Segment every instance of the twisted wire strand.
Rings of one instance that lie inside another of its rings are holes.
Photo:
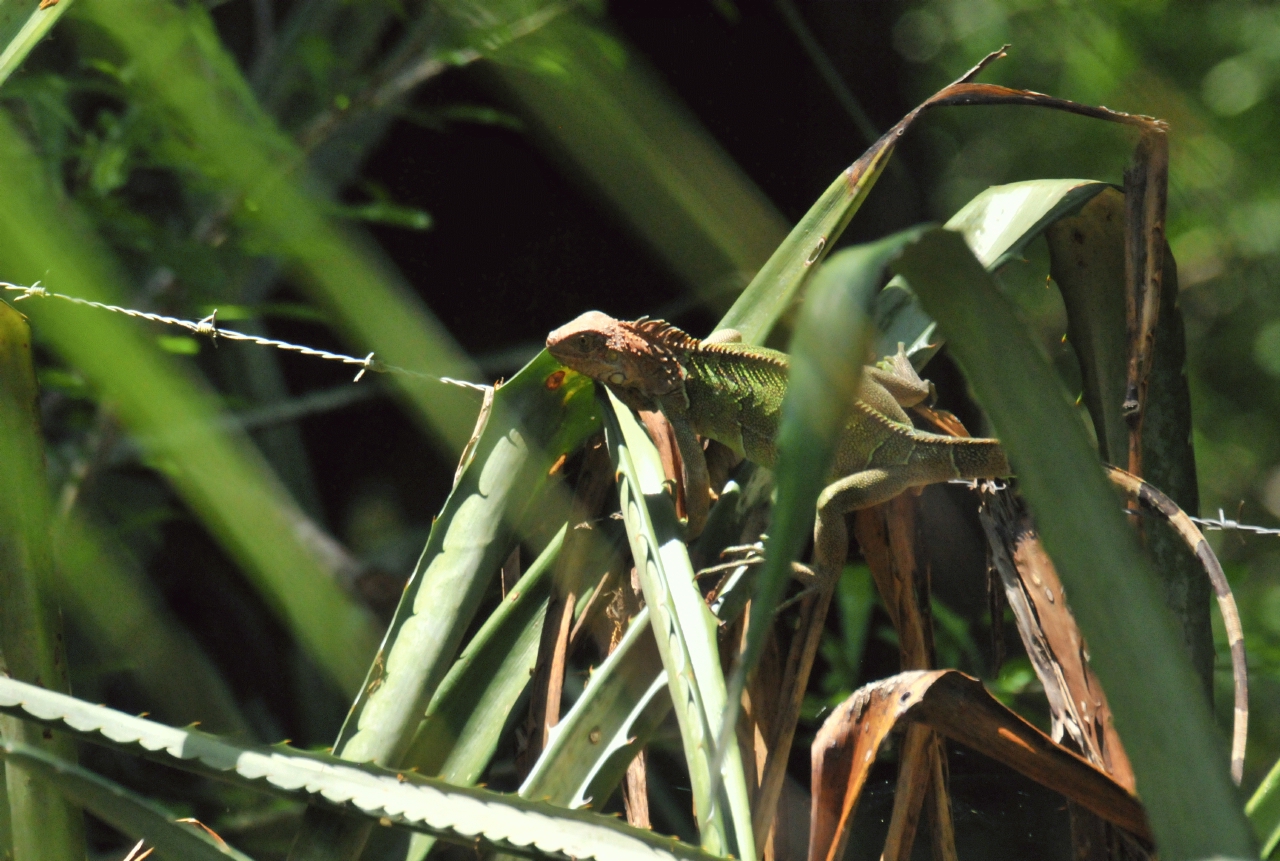
[[[77,305],[106,311],[165,325],[177,326],[199,336],[246,342],[358,367],[354,382],[360,381],[367,372],[394,374],[484,392],[491,386],[426,373],[381,362],[372,351],[362,358],[218,327],[216,321],[217,310],[197,322],[160,314],[132,309],[50,291],[38,282],[30,286],[22,286],[0,281],[0,288],[8,292],[21,293],[12,301],[19,302],[30,298],[57,299]],[[1258,535],[1280,536],[1280,528],[1271,528],[1242,523],[1226,517],[1220,508],[1217,518],[1189,517],[1193,522],[1209,530],[1246,532]],[[954,483],[972,484],[965,480]]]
[[[132,309],[50,291],[38,282],[30,286],[22,286],[0,281],[0,287],[9,292],[17,292],[23,294],[13,299],[15,303],[31,298],[58,299],[77,305],[120,314],[134,318],[182,328],[215,341],[219,338],[250,343],[360,367],[352,382],[359,382],[367,372],[392,374],[485,392],[489,386],[452,378],[433,375],[381,362],[372,351],[362,358],[217,327],[216,319],[217,311],[198,321],[185,320],[160,314]]]

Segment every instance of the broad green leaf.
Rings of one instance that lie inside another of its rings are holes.
[[[493,407],[458,478],[437,519],[363,687],[344,724],[334,750],[343,759],[399,767],[439,685],[446,676],[492,578],[521,536],[519,527],[531,514],[541,525],[568,512],[555,503],[558,484],[548,485],[548,475],[559,456],[575,450],[600,425],[590,379],[563,368],[545,351],[494,393]],[[309,810],[293,850],[293,858],[338,858],[354,856],[367,838],[368,824]]]
[[[568,526],[564,525],[465,648],[437,690],[401,765],[434,775],[454,785],[473,786],[491,760],[508,715],[529,683],[536,665],[540,636],[551,590],[550,571],[560,552]],[[434,844],[434,838],[420,834],[413,837],[406,859],[424,859]]]
[[[777,492],[763,566],[752,602],[747,638],[733,672],[729,689],[729,708],[717,738],[731,739],[737,708],[749,674],[759,657],[792,568],[813,532],[815,505],[829,475],[837,441],[855,398],[869,334],[869,308],[892,256],[920,231],[914,230],[893,235],[877,242],[843,250],[820,267],[804,304],[792,344],[790,378],[778,437]]]
[[[0,86],[20,66],[30,52],[44,37],[64,13],[72,6],[73,0],[58,0],[52,5],[42,8],[42,0],[1,0],[0,5]]]
[[[716,732],[732,712],[726,708],[726,691],[716,639],[716,622],[699,593],[672,499],[664,487],[665,477],[656,448],[629,408],[606,390],[613,409],[605,414],[606,440],[617,471],[620,505],[641,587],[650,613],[651,626],[666,673],[680,729],[702,844],[709,852],[755,858],[748,792],[737,740],[729,736],[722,751],[715,748]]]
[[[525,510],[544,487],[550,467],[560,455],[573,450],[599,425],[589,379],[561,368],[545,351],[495,393],[493,410],[480,433],[474,451],[435,522],[426,547],[413,573],[362,692],[346,722],[335,749],[339,755],[359,761],[398,764],[458,650],[462,638],[492,577],[519,538],[517,530]]]
[[[371,613],[342,592],[324,562],[302,536],[313,525],[281,487],[245,434],[217,422],[219,406],[213,394],[179,369],[130,319],[48,300],[33,299],[22,303],[38,335],[84,375],[142,444],[149,462],[164,474],[241,567],[303,647],[343,690],[356,691],[378,642]],[[0,278],[30,285],[41,279],[50,290],[93,300],[118,303],[125,277],[79,211],[47,182],[47,173],[6,117],[0,114],[0,187],[4,187],[9,204],[0,211]]]
[[[0,745],[0,755],[8,768],[18,767],[35,776],[39,782],[60,793],[70,802],[86,809],[127,836],[146,841],[147,847],[155,850],[155,858],[177,861],[253,861],[248,856],[224,844],[220,844],[197,825],[176,821],[171,814],[120,785],[83,768],[27,745],[6,742]]]
[[[950,348],[1007,448],[1023,493],[1033,509],[1045,545],[1069,590],[1073,610],[1089,643],[1092,664],[1104,685],[1164,859],[1192,859],[1218,854],[1252,856],[1253,842],[1228,775],[1220,738],[1135,537],[1114,504],[1114,494],[1102,473],[1084,427],[1044,356],[1023,329],[1015,310],[958,235],[935,229],[906,250],[896,267],[949,337]]]
[[[732,329],[740,332],[745,343],[762,343],[777,320],[799,293],[814,266],[824,259],[869,193],[891,156],[898,137],[886,135],[837,177],[777,248],[718,324],[717,329]]]
[[[830,185],[776,250],[716,328],[738,330],[746,343],[761,343],[779,317],[795,299],[815,265],[827,256],[870,192],[891,157],[899,139],[925,111],[938,104],[965,104],[952,96],[966,89],[965,82],[979,71],[985,63],[997,57],[994,53],[954,84],[935,93],[884,134]],[[1016,252],[1020,247],[1018,237],[1031,237],[1047,223],[1054,208],[1077,206],[1095,192],[1086,187],[1093,184],[1067,180],[1080,188],[1030,184],[1018,190],[1006,185],[1002,193],[980,195],[952,221],[973,218],[982,229],[968,229],[980,259],[998,266],[992,252],[999,248],[999,256]],[[1017,211],[1014,218],[999,210],[1009,207]],[[980,98],[1000,98],[992,92]]]
[[[1071,215],[1110,186],[1091,180],[1062,179],[1026,181],[991,187],[975,197],[946,223],[947,228],[961,233],[975,255],[988,271],[993,271],[1020,255],[1028,244],[1051,225]],[[939,349],[942,339],[935,337],[935,325],[901,278],[893,278],[877,297],[872,311],[877,331],[876,355],[892,355],[902,342],[917,368],[922,367]]]
[[[610,861],[669,859],[710,859],[715,857],[687,844],[618,822],[615,818],[585,811],[572,811],[487,790],[452,786],[440,780],[344,761],[329,755],[296,750],[286,745],[265,746],[236,744],[222,738],[188,729],[176,729],[0,676],[0,711],[72,732],[85,741],[106,745],[217,779],[376,821],[382,819],[468,846],[476,844],[537,857]]]
[[[976,259],[988,270],[994,270],[1021,254],[1027,244],[1057,220],[1077,210],[1095,196],[1111,186],[1094,180],[1068,179],[1050,179],[1026,181],[991,187],[977,196],[945,223],[947,228],[963,235]]]
[[[49,531],[50,508],[44,474],[44,456],[31,351],[31,333],[23,316],[7,304],[0,303],[0,673],[61,691],[69,690],[60,616],[50,603],[53,563]],[[15,857],[37,861],[79,861],[85,854],[82,817],[78,810],[47,785],[34,780],[23,764],[11,764],[5,768],[12,846]],[[75,760],[75,747],[66,737],[44,733],[37,727],[12,717],[0,719],[0,735],[5,741],[38,748],[47,754]]]
[[[402,764],[439,777],[457,785],[473,785],[489,762],[509,710],[528,683],[536,660],[539,637],[551,586],[549,574],[560,551],[568,526],[564,525],[463,650],[436,691]]]

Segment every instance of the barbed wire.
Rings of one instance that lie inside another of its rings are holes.
[[[1194,522],[1208,529],[1219,531],[1226,530],[1241,531],[1261,535],[1280,535],[1280,528],[1269,528],[1248,524],[1244,524],[1234,520],[1225,518],[1223,510],[1219,509],[1218,518],[1210,519],[1195,517],[1189,517]]]
[[[132,309],[50,291],[38,282],[30,286],[22,286],[0,281],[0,287],[9,292],[17,292],[23,294],[13,299],[15,303],[31,298],[58,299],[77,305],[120,314],[129,317],[181,328],[199,336],[207,337],[215,343],[218,338],[246,342],[321,359],[360,367],[352,382],[359,382],[367,372],[392,374],[485,392],[491,386],[435,375],[381,362],[372,351],[362,358],[218,327],[216,322],[217,310],[199,321],[192,321],[160,314]]]
[[[1280,528],[1270,528],[1241,523],[1231,519],[1225,518],[1224,511],[1220,507],[1217,518],[1204,518],[1188,515],[1189,519],[1208,530],[1219,531],[1231,531],[1246,532],[1259,535],[1267,535],[1280,536]],[[964,486],[973,489],[977,486],[978,482],[974,480],[964,479],[951,479],[946,483]],[[988,480],[997,485],[997,489],[1002,490],[1009,486],[998,479]],[[1129,509],[1125,509],[1126,513],[1132,516],[1140,516],[1146,512]]]
[[[218,327],[216,323],[217,310],[199,321],[194,321],[132,309],[50,291],[38,282],[30,286],[15,285],[7,282],[0,282],[2,290],[23,294],[13,299],[15,303],[31,298],[58,299],[77,305],[120,314],[129,317],[182,328],[196,335],[207,337],[216,342],[217,338],[246,342],[321,359],[360,367],[352,382],[359,382],[367,372],[401,375],[484,392],[491,386],[435,375],[380,362],[372,351],[362,358]],[[1246,532],[1259,535],[1280,535],[1280,528],[1270,528],[1246,524],[1227,518],[1220,508],[1217,518],[1189,517],[1192,521],[1209,530]],[[954,480],[950,483],[973,485],[967,480]]]

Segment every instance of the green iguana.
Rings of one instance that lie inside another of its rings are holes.
[[[609,386],[629,407],[661,410],[672,426],[681,457],[690,535],[700,533],[708,507],[708,475],[699,436],[716,440],[746,459],[771,469],[776,461],[776,439],[788,381],[789,359],[785,353],[731,341],[738,333],[722,332],[703,342],[662,320],[621,321],[592,310],[549,334],[548,351],[566,366]],[[837,480],[826,493],[842,512],[869,507],[889,500],[909,488],[958,479],[996,478],[1012,474],[998,440],[939,435],[916,429],[903,409],[923,403],[933,391],[901,353],[880,367],[866,367],[853,410],[837,448],[831,475]]]
[[[778,351],[739,343],[736,332],[722,331],[702,341],[664,321],[644,318],[629,323],[592,310],[550,333],[546,349],[564,365],[610,387],[625,404],[639,410],[661,410],[672,427],[682,461],[682,476],[690,536],[700,533],[709,507],[709,476],[699,436],[713,439],[761,466],[773,468],[777,455],[776,440],[788,381],[789,357]],[[819,498],[814,556],[827,556],[834,577],[848,549],[843,514],[885,502],[907,489],[951,480],[1006,477],[1013,474],[998,440],[940,435],[916,429],[903,409],[921,405],[932,393],[931,385],[919,377],[900,349],[898,356],[864,369],[859,394],[837,448],[831,483]],[[1109,467],[1108,478],[1129,498],[1167,518],[1204,564],[1228,629],[1236,688],[1236,708],[1231,767],[1236,784],[1241,781],[1247,723],[1247,687],[1242,630],[1232,594],[1216,558],[1192,520],[1157,489],[1120,469]]]

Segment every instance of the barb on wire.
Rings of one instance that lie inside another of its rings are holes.
[[[1280,535],[1280,528],[1270,528],[1241,523],[1234,520],[1225,518],[1223,510],[1219,509],[1218,517],[1213,519],[1202,518],[1188,515],[1191,520],[1198,525],[1210,530],[1223,531],[1238,531],[1261,535]],[[946,483],[966,486],[973,490],[980,483],[974,480],[960,479],[952,479]],[[1128,514],[1136,516],[1144,513],[1130,509],[1125,509]]]
[[[1217,519],[1210,519],[1195,517],[1190,518],[1194,523],[1211,530],[1231,530],[1247,532],[1260,535],[1280,535],[1280,529],[1263,527],[1249,524],[1244,524],[1234,520],[1225,518],[1223,510],[1219,509]]]
[[[217,310],[199,321],[191,321],[159,314],[131,309],[49,291],[39,281],[30,286],[22,286],[0,281],[0,287],[6,291],[22,293],[12,301],[18,302],[29,298],[58,299],[78,305],[107,311],[151,322],[180,327],[200,336],[208,337],[216,344],[218,338],[234,341],[242,341],[360,367],[352,382],[359,382],[367,372],[386,373],[446,384],[486,392],[490,386],[430,374],[384,363],[375,358],[375,353],[371,352],[360,358],[218,327],[216,322]]]

